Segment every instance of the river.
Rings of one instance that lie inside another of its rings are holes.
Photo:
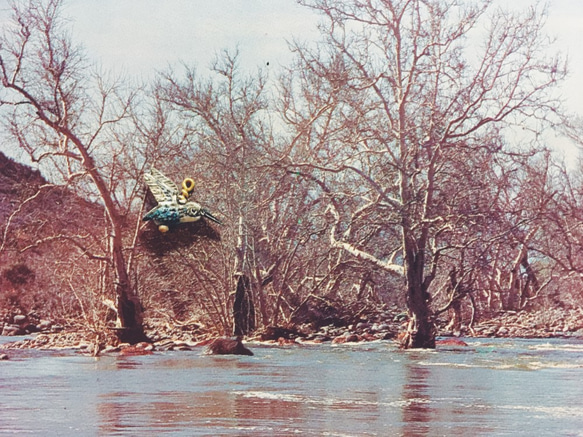
[[[11,359],[0,362],[0,435],[67,436],[235,436],[239,435],[276,436],[583,436],[583,340],[469,339],[469,347],[422,351],[400,351],[390,341],[347,345],[311,345],[277,347],[249,344],[255,355],[250,357],[204,355],[202,350],[156,353],[146,356],[93,358],[72,352],[8,351]]]

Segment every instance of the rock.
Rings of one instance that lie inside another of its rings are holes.
[[[370,333],[363,333],[362,336],[362,340],[367,341],[375,341],[379,339],[374,335]]]
[[[102,354],[108,354],[113,353],[120,352],[120,348],[116,346],[114,346],[108,345],[110,346],[106,346],[105,349],[102,350]]]
[[[468,344],[458,338],[447,338],[449,339],[437,340],[435,345],[440,346],[460,346],[464,347],[469,345]]]
[[[381,323],[383,324],[376,325],[375,330],[376,331],[386,331],[390,330],[391,326],[385,323]]]
[[[8,360],[9,358],[7,354],[0,354],[0,360]]]
[[[173,346],[172,349],[172,350],[181,351],[188,351],[192,350],[191,345],[183,341],[175,341]]]
[[[60,325],[52,325],[51,328],[51,332],[56,333],[63,331],[64,327]]]
[[[151,343],[143,342],[142,343],[138,343],[137,347],[138,346],[142,347],[145,351],[152,351],[155,349],[153,345]]]
[[[27,321],[27,316],[25,315],[15,315],[13,318],[13,323],[17,325],[22,325],[26,323]]]
[[[20,326],[16,325],[13,325],[5,324],[1,334],[3,336],[12,336],[25,335],[26,333]]]
[[[141,342],[134,345],[130,345],[128,346],[122,347],[120,351],[120,355],[125,356],[131,356],[148,355],[152,354],[154,347],[150,344],[145,342]]]
[[[39,332],[37,325],[30,323],[29,323],[23,328],[27,334]]]
[[[509,330],[505,327],[501,327],[497,330],[496,335],[501,336],[505,336],[509,334]]]
[[[293,345],[297,344],[296,340],[292,338],[292,339],[285,338],[283,337],[279,337],[277,341],[278,345],[282,346],[287,345]]]
[[[42,332],[50,330],[52,325],[52,322],[47,320],[41,320],[41,321],[37,326],[38,330]]]
[[[194,346],[197,347],[207,346],[215,340],[213,339],[206,339],[195,343]]]
[[[155,344],[156,349],[160,351],[165,351],[172,350],[175,345],[174,341],[170,339],[165,339]]]
[[[315,333],[309,335],[302,340],[304,340],[308,342],[317,343],[322,343],[327,342],[332,340],[333,339],[329,336],[321,333]]]
[[[361,340],[361,339],[358,335],[354,334],[351,334],[346,337],[346,342],[357,342]]]
[[[496,333],[496,328],[492,327],[491,327],[484,329],[484,331],[483,332],[485,336],[491,337],[495,335]]]
[[[348,332],[344,334],[335,338],[334,337],[333,343],[336,344],[341,344],[351,342],[357,342],[360,340],[358,336],[358,335],[351,333]]]
[[[268,326],[263,333],[260,334],[259,338],[261,341],[278,340],[280,338],[289,339],[293,339],[304,335],[294,329],[290,329],[282,327],[276,326]]]
[[[246,355],[250,356],[254,355],[252,351],[246,348],[242,343],[242,337],[237,337],[236,339],[224,338],[218,338],[208,345],[207,353],[217,355]]]

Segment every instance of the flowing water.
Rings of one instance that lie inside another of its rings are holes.
[[[325,436],[583,436],[583,340],[507,340],[469,339],[469,348],[431,351],[399,351],[389,342],[348,345],[320,345],[285,347],[250,345],[256,356],[206,356],[202,350],[158,353],[146,356],[92,358],[71,352],[61,353],[9,351],[10,360],[0,362],[0,435],[67,436],[168,436],[226,435],[279,436],[298,435]]]

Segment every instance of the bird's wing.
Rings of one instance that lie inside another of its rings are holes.
[[[152,167],[149,173],[145,173],[144,176],[146,183],[149,187],[157,202],[173,201],[178,193],[178,189],[175,183],[159,171]]]

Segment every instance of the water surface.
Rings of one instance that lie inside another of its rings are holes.
[[[11,359],[0,363],[0,434],[79,436],[207,435],[212,436],[232,435],[275,436],[299,435],[352,436],[583,436],[583,342],[579,340],[499,340],[468,340],[470,347],[423,351],[399,351],[389,341],[352,345],[319,345],[284,347],[250,346],[256,354],[252,357],[206,356],[201,351],[161,352],[149,356],[92,358],[71,352],[8,351]]]

